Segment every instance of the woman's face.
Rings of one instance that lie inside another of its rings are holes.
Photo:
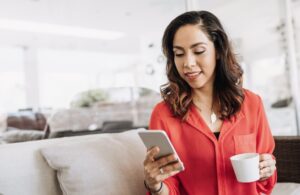
[[[186,81],[192,89],[201,89],[213,86],[213,82],[215,77],[216,57],[216,53],[214,45],[212,41],[210,41],[206,34],[200,29],[199,25],[186,25],[179,28],[175,34],[173,42],[174,61],[177,69],[182,79]]]

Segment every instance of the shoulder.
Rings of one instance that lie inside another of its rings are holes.
[[[262,102],[261,97],[257,94],[247,89],[243,89],[245,97],[244,102],[244,103],[249,104],[260,104]]]
[[[171,113],[170,109],[169,109],[167,104],[163,101],[162,101],[155,106],[153,110],[150,118],[149,129],[162,129],[166,131],[168,134],[167,130],[168,128],[168,124],[171,118]]]
[[[168,105],[163,101],[159,102],[158,105],[157,103],[153,109],[152,114],[153,115],[157,115],[166,117],[167,115],[168,117],[172,116],[172,113]]]
[[[263,105],[261,97],[257,94],[247,89],[244,89],[244,94],[245,98],[242,106],[242,110],[245,112],[252,112],[257,113],[257,111],[261,109]]]

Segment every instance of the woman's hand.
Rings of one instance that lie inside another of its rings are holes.
[[[179,163],[176,156],[172,154],[161,158],[157,160],[154,159],[154,156],[159,153],[159,149],[158,147],[154,147],[147,151],[147,154],[144,163],[144,167],[145,181],[147,185],[151,190],[156,191],[160,188],[162,182],[169,177],[170,177],[178,173],[182,170],[183,165],[182,165],[180,161]]]
[[[272,176],[274,173],[276,169],[276,162],[273,158],[271,154],[260,154],[260,161],[259,165],[260,171],[260,181],[265,180]]]

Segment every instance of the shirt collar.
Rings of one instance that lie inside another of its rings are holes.
[[[186,122],[190,125],[199,130],[203,132],[207,132],[207,133],[211,134],[211,131],[206,124],[204,120],[201,116],[197,109],[197,107],[193,104],[192,103],[188,111],[188,115],[186,119]],[[229,120],[227,119],[224,120],[221,129],[221,131],[228,131],[236,124],[242,119],[245,117],[243,109],[241,108],[242,109],[233,116],[231,116]]]

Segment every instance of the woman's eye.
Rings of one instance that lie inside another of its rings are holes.
[[[205,52],[205,50],[203,51],[199,51],[193,52],[197,55],[199,55]]]
[[[179,53],[175,54],[176,57],[180,57],[184,55],[183,53]]]

